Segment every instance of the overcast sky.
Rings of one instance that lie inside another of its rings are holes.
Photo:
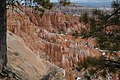
[[[78,2],[76,1],[83,2],[109,2],[113,0],[69,0],[72,2]],[[58,0],[49,0],[52,2],[58,2]]]

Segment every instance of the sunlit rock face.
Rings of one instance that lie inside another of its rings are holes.
[[[91,56],[98,56],[100,52],[98,50],[94,49],[95,41],[93,38],[85,39],[80,38],[82,37],[76,38],[72,37],[71,35],[72,31],[77,30],[78,30],[80,33],[81,29],[87,30],[88,29],[85,24],[79,23],[79,18],[75,17],[71,15],[65,15],[60,12],[54,13],[48,14],[50,13],[46,13],[42,16],[36,12],[30,11],[32,10],[25,8],[27,9],[23,9],[23,11],[21,15],[17,14],[18,13],[11,14],[9,14],[13,12],[9,11],[8,14],[8,23],[7,21],[8,30],[19,36],[24,40],[26,45],[35,53],[40,57],[44,58],[52,62],[53,62],[61,67],[66,68],[71,68],[75,65],[77,65],[78,61],[83,60],[84,60],[84,57]]]
[[[65,80],[65,70],[61,68],[60,68],[52,63],[50,63],[50,62],[40,58],[39,55],[36,54],[27,47],[23,39],[20,37],[9,31],[7,31],[7,40],[8,52],[7,50],[8,57],[7,55],[8,59],[8,65],[13,72],[20,78],[16,80],[53,80],[51,79],[56,80]],[[15,79],[11,79],[9,80],[13,80]],[[3,80],[5,79],[0,79]],[[49,76],[50,75],[52,76]]]

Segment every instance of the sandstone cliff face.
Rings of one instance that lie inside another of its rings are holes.
[[[79,23],[79,17],[74,16],[70,15],[64,15],[64,14],[60,12],[52,13],[46,12],[41,18],[41,14],[40,16],[39,12],[35,11],[32,11],[28,9],[26,10],[25,8],[25,11],[24,11],[27,16],[28,16],[30,21],[36,25],[36,26],[41,27],[51,32],[64,33],[70,34],[71,33],[75,30],[79,31],[80,33],[81,29],[87,30],[85,29],[89,30],[88,29],[85,24]]]
[[[94,49],[95,42],[94,39],[85,39],[87,40],[80,38],[80,37],[76,39],[69,35],[72,31],[73,30],[77,30],[81,31],[82,28],[87,29],[85,25],[80,23],[79,23],[77,18],[72,16],[67,16],[59,12],[60,13],[55,13],[49,14],[45,13],[42,17],[36,12],[32,12],[32,11],[28,9],[24,9],[24,13],[23,11],[22,15],[16,14],[8,14],[8,30],[12,31],[14,33],[24,39],[26,45],[35,53],[39,56],[47,59],[64,68],[70,68],[74,65],[77,65],[77,62],[84,59],[84,57],[91,56],[98,56],[100,52]],[[57,34],[60,33],[62,34]],[[66,33],[68,34],[64,34],[65,33]]]
[[[65,71],[61,68],[60,68],[49,62],[40,58],[40,57],[32,52],[26,45],[23,39],[18,36],[14,35],[13,33],[8,31],[7,37],[8,49],[8,65],[13,71],[13,72],[19,76],[20,80],[43,80],[44,78],[44,77],[48,79],[46,80],[51,80],[53,78],[56,80],[64,80],[65,75]],[[53,72],[53,74],[49,74],[52,76],[46,76],[50,73]]]
[[[21,15],[15,13],[13,14],[8,14],[8,25],[7,23],[8,29],[12,32],[8,32],[8,49],[9,65],[13,70],[18,75],[24,80],[40,80],[38,79],[45,80],[65,80],[65,76],[68,80],[74,80],[75,75],[76,76],[72,70],[73,67],[77,66],[77,65],[79,61],[83,61],[85,57],[90,56],[96,56],[100,55],[101,52],[94,48],[95,42],[94,38],[84,39],[80,38],[82,37],[77,38],[71,37],[70,33],[75,30],[81,31],[81,29],[87,30],[87,26],[83,24],[78,22],[79,19],[73,16],[69,15],[65,15],[61,13],[55,13],[49,14],[45,13],[42,18],[37,12],[35,13],[33,12],[28,9],[27,10],[25,9],[22,13]],[[67,77],[65,74],[66,72],[62,69],[52,64],[50,64],[53,63],[61,67],[67,69],[69,69],[67,73]],[[51,61],[51,63],[50,63],[46,61],[47,60]],[[112,29],[108,28],[108,32]],[[20,37],[16,37],[13,33],[16,35]]]
[[[20,40],[20,44],[22,43],[22,45],[19,45],[19,41],[11,40],[8,45],[9,59],[11,65],[10,66],[18,72],[23,72],[20,75],[25,77],[26,79],[31,78],[31,80],[38,80],[38,79],[41,75],[46,77],[42,77],[42,79],[52,80],[59,80],[58,77],[58,76],[63,75],[64,77],[64,70],[59,69],[57,69],[58,71],[60,70],[60,74],[56,72],[56,68],[54,68],[55,70],[50,70],[52,69],[46,66],[50,66],[54,67],[50,64],[51,65],[47,65],[49,62],[46,63],[46,61],[45,62],[38,58],[43,58],[44,60],[48,60],[52,63],[56,64],[57,65],[66,69],[71,69],[67,72],[70,72],[67,78],[70,80],[70,75],[72,78],[72,80],[75,80],[73,79],[74,77],[73,73],[71,70],[74,66],[76,66],[78,62],[84,60],[85,57],[90,56],[99,56],[101,52],[97,49],[94,48],[95,44],[95,42],[94,38],[84,39],[80,38],[82,37],[76,38],[75,38],[70,35],[73,32],[71,31],[78,30],[80,33],[83,28],[85,31],[89,29],[89,27],[82,23],[79,23],[79,18],[75,17],[71,15],[65,15],[59,12],[50,14],[46,13],[41,17],[39,13],[38,15],[38,12],[34,12],[29,9],[23,9],[23,11],[21,15],[14,13],[8,12],[8,23],[7,25],[9,30],[15,34],[23,39],[22,41],[19,37],[18,40]],[[107,30],[109,31],[114,30],[110,27],[108,27]],[[9,47],[9,45],[13,45],[13,46],[12,51]],[[24,47],[28,49],[28,51],[24,51]],[[30,64],[35,64],[33,65],[28,65]],[[15,51],[14,48],[17,48]],[[15,45],[14,46],[13,44],[17,44]],[[31,70],[27,69],[30,68]],[[27,77],[23,76],[26,75]],[[13,41],[14,43],[12,44]],[[29,56],[27,57],[24,56]],[[13,64],[15,63],[16,65]],[[34,73],[32,74],[29,73]]]

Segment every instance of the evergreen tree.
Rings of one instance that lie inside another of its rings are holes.
[[[88,77],[92,79],[91,77],[94,75],[94,77],[97,75],[101,75],[102,77],[106,77],[106,75],[111,74],[112,74],[111,76],[116,73],[120,71],[120,58],[119,54],[116,53],[119,51],[120,51],[120,42],[119,44],[120,40],[120,1],[118,0],[116,0],[112,2],[112,6],[113,10],[111,13],[106,11],[102,11],[97,9],[93,10],[93,17],[89,17],[89,21],[88,22],[90,25],[90,30],[86,37],[92,37],[96,38],[97,43],[96,47],[100,49],[101,50],[106,51],[105,54],[106,55],[102,55],[98,58],[92,57],[87,57],[83,62],[79,62],[79,68],[83,69],[84,67],[86,70],[87,76]],[[85,77],[86,75],[86,74],[84,75]],[[107,58],[106,56],[107,54]]]

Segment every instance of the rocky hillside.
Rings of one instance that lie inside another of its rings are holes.
[[[71,15],[65,15],[60,12],[52,13],[50,13],[46,12],[42,17],[39,13],[28,8],[21,7],[23,11],[20,11],[18,10],[20,14],[17,13],[9,10],[7,15],[8,15],[7,29],[12,32],[8,32],[8,54],[10,55],[9,59],[10,61],[10,65],[17,73],[18,71],[18,75],[25,77],[25,79],[33,80],[37,80],[42,76],[47,74],[49,70],[52,72],[51,70],[50,70],[52,66],[54,66],[53,63],[65,69],[71,69],[75,66],[76,66],[79,61],[84,59],[84,57],[91,56],[96,56],[100,55],[101,52],[98,50],[94,48],[95,42],[96,41],[92,38],[86,39],[82,39],[81,37],[77,38],[74,38],[71,34],[73,31],[78,30],[80,33],[81,29],[82,29],[86,30],[87,28],[85,24],[79,23],[79,18],[76,17]],[[58,71],[61,68],[57,68]],[[19,72],[22,72],[22,74],[19,74]],[[64,72],[64,70],[60,71],[63,72]],[[53,79],[56,80],[60,80],[58,79]],[[50,61],[51,63],[47,62]],[[46,75],[49,76],[49,75],[50,74]]]
[[[51,63],[47,61],[42,59],[37,55],[30,50],[26,45],[23,39],[9,31],[8,32],[7,36],[8,50],[8,65],[17,76],[19,76],[20,80],[43,80],[41,79],[46,80],[52,80],[53,77],[53,80],[56,79],[62,79],[64,80],[65,74],[65,70],[62,70],[64,69],[58,67]],[[47,79],[44,79],[45,78]]]

